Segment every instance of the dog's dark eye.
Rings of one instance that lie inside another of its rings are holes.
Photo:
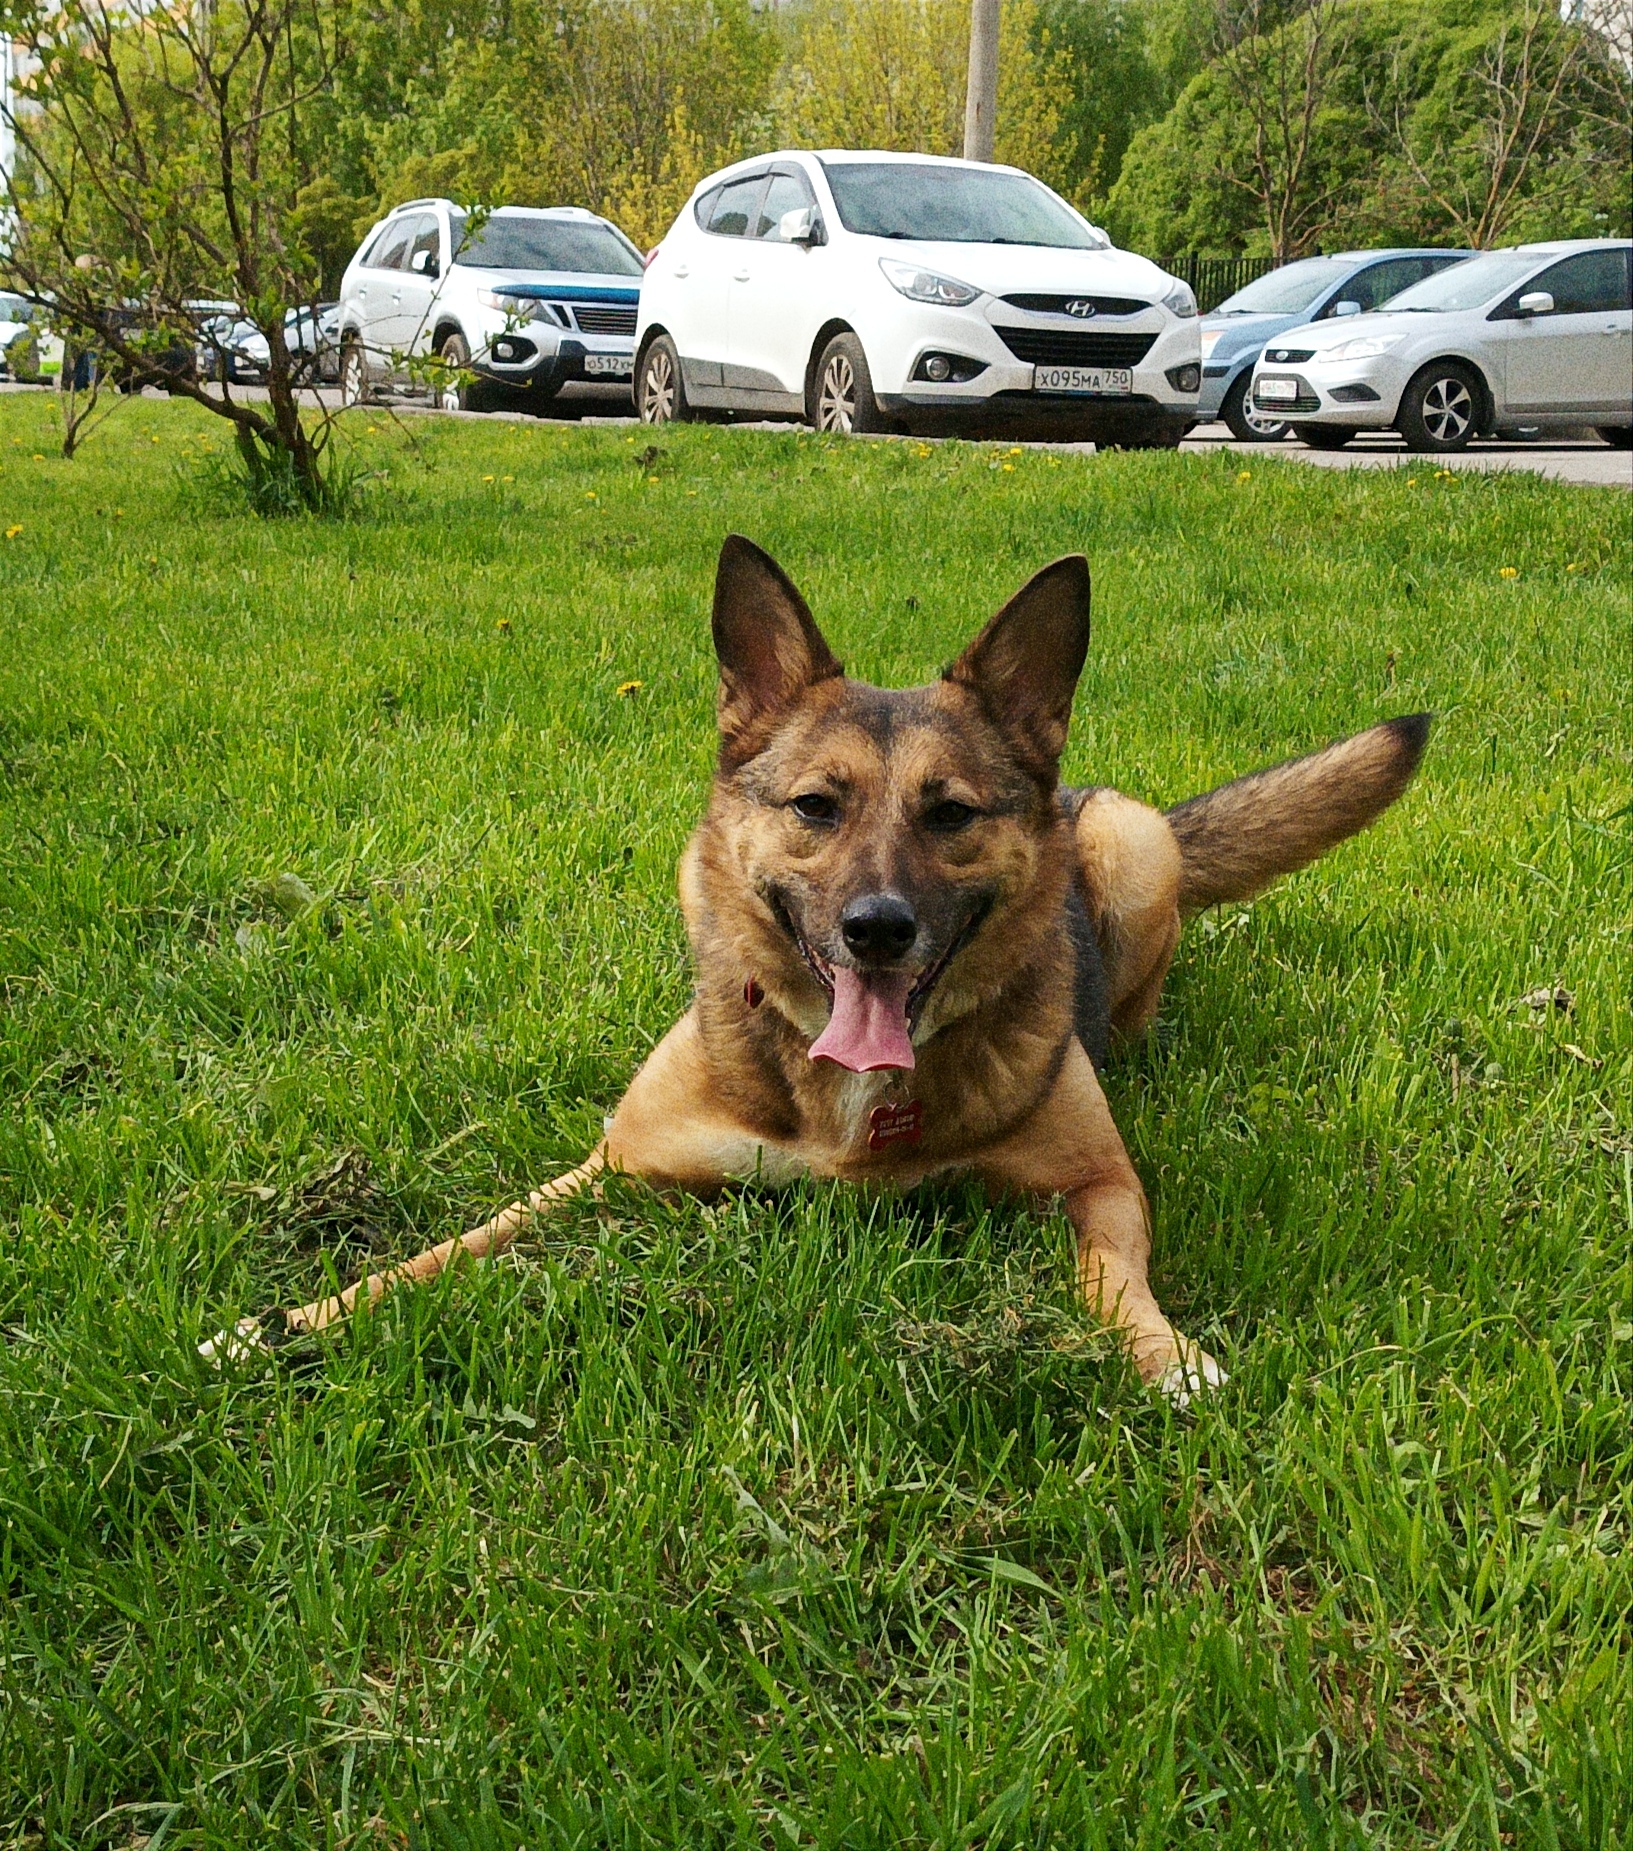
[[[933,833],[950,834],[961,830],[977,815],[974,807],[952,800],[944,800],[931,807],[925,814],[924,822]]]
[[[838,804],[832,797],[818,793],[806,793],[792,799],[792,807],[796,815],[803,821],[814,823],[827,823],[835,821],[838,815]]]

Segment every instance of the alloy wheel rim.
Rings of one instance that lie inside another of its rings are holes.
[[[1244,420],[1257,435],[1267,440],[1278,437],[1285,433],[1287,426],[1286,420],[1262,415],[1254,407],[1250,397],[1244,401],[1243,410]]]
[[[660,349],[650,358],[646,369],[643,411],[647,423],[669,422],[673,413],[673,377],[668,355]]]
[[[834,355],[825,369],[819,403],[819,429],[849,433],[853,427],[855,400],[855,380],[853,368],[845,354]]]
[[[1457,377],[1450,376],[1434,381],[1424,394],[1422,418],[1426,429],[1437,442],[1445,443],[1458,441],[1469,428],[1472,421],[1472,397],[1465,383]]]

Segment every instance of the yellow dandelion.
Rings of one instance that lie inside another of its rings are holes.
[[[1408,488],[1414,488],[1418,485],[1417,478],[1407,478],[1407,484]]]
[[[158,444],[162,441],[159,435],[152,435],[150,438],[150,444]]]
[[[502,634],[509,634],[512,630],[512,624],[510,618],[500,618],[495,625],[496,630]]]
[[[378,426],[371,424],[367,428],[367,434],[378,434]]]
[[[499,478],[506,483],[512,483],[515,481],[515,477],[509,473]]]
[[[628,444],[633,445],[635,441],[635,437],[631,436],[624,439],[625,443]]]
[[[37,461],[41,461],[45,460],[43,453],[33,453],[33,460]]]
[[[628,697],[641,690],[645,684],[640,680],[636,679],[626,681],[618,685],[615,693],[620,697]]]
[[[1518,569],[1511,566],[1505,566],[1500,569],[1499,576],[1505,580],[1512,580],[1517,578],[1518,574]]]
[[[490,474],[487,474],[482,476],[481,480],[485,483],[492,483],[495,479],[494,475]]]
[[[24,529],[21,524],[15,524],[8,527],[5,531],[5,536],[7,540],[15,539],[23,533]]]
[[[586,491],[586,499],[594,500],[598,499],[596,491]]]
[[[1009,449],[1007,454],[1011,456],[1017,456],[1023,454],[1022,448],[1018,445]]]
[[[125,512],[122,507],[115,507],[113,511],[114,518],[122,518]]]
[[[1237,483],[1246,483],[1251,481],[1252,477],[1251,471],[1245,469],[1238,472],[1236,477]]]
[[[686,492],[686,496],[695,498],[699,492],[695,489],[688,489]]]
[[[1583,568],[1576,562],[1567,563],[1566,570],[1568,574],[1574,574],[1580,572]]]
[[[1001,466],[1004,473],[1012,473],[1014,466],[1011,464],[1006,462]]]
[[[657,484],[660,480],[655,474],[647,478],[648,484]]]

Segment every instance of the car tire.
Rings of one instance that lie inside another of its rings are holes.
[[[441,411],[482,411],[488,409],[487,396],[481,383],[467,379],[444,378],[437,385],[435,391],[435,405]],[[468,370],[470,366],[470,351],[462,335],[456,332],[447,335],[437,348],[438,357],[446,368]]]
[[[1126,450],[1177,450],[1189,428],[1175,421],[1163,420],[1142,428],[1137,427],[1113,441]]]
[[[1463,450],[1479,429],[1482,387],[1469,368],[1453,361],[1439,361],[1422,368],[1409,382],[1402,397],[1396,425],[1410,452],[1422,454],[1448,453]]]
[[[1268,418],[1254,408],[1249,397],[1253,369],[1245,368],[1227,391],[1218,415],[1238,442],[1268,443],[1285,441],[1292,428],[1289,420]]]
[[[888,427],[874,397],[870,372],[862,345],[853,333],[837,334],[824,349],[814,374],[809,420],[816,430],[847,434],[863,434],[882,431]]]
[[[357,340],[347,340],[342,349],[338,373],[338,383],[342,405],[348,407],[366,404],[371,396],[366,357],[362,346]]]
[[[1338,450],[1350,443],[1357,434],[1355,428],[1318,425],[1295,425],[1294,434],[1300,442],[1308,447],[1324,450]]]
[[[640,423],[650,425],[689,421],[693,415],[686,399],[682,371],[677,349],[668,334],[658,334],[647,346],[641,358],[635,389],[636,410]]]
[[[1596,427],[1597,433],[1605,443],[1616,449],[1624,450],[1633,449],[1633,427],[1623,426],[1610,426],[1608,427]]]

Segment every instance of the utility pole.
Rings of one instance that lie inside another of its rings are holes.
[[[971,0],[971,20],[963,158],[990,164],[994,158],[1000,0]]]

